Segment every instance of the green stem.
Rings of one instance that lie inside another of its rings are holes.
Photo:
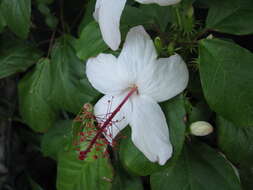
[[[177,16],[178,25],[180,29],[181,31],[182,29],[182,22],[181,17],[179,12],[179,8],[177,7],[175,7],[176,16]]]

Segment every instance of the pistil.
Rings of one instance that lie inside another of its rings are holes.
[[[132,95],[138,90],[136,86],[134,86],[129,92],[126,96],[118,106],[111,114],[108,118],[103,124],[100,128],[95,136],[91,141],[88,147],[84,151],[80,151],[80,156],[78,157],[82,160],[86,158],[86,156],[91,150],[94,145],[97,141],[101,135],[112,121],[112,120],[115,116],[121,109],[123,106]]]

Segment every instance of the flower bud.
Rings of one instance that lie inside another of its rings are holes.
[[[211,124],[207,122],[203,121],[199,121],[192,123],[190,126],[190,133],[196,136],[204,136],[208,135],[213,132],[213,128]]]
[[[160,37],[156,37],[154,40],[155,47],[157,47],[159,49],[163,48],[162,47],[162,42]]]
[[[156,49],[159,55],[161,53],[163,49],[163,45],[162,41],[160,37],[156,37],[154,40],[154,42]]]
[[[215,37],[211,34],[206,37],[208,39],[213,39]]]
[[[83,109],[89,112],[91,112],[93,110],[93,106],[89,103],[85,103],[83,106]]]

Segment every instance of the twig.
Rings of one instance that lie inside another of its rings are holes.
[[[50,40],[49,48],[48,49],[47,58],[48,58],[52,49],[53,44],[55,36],[56,30],[54,30]]]

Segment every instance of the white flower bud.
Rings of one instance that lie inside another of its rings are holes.
[[[211,34],[207,36],[207,39],[213,39],[215,37]]]
[[[199,121],[192,123],[190,126],[190,133],[196,136],[204,136],[208,135],[213,132],[213,128],[211,124],[207,122],[203,121]]]

